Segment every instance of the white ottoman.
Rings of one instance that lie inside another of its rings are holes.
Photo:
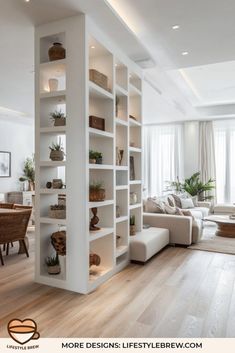
[[[167,245],[169,244],[169,229],[158,228],[150,227],[152,228],[145,229],[135,235],[130,237],[130,256],[131,260],[140,262],[144,263],[145,262]]]
[[[216,204],[214,207],[214,214],[223,214],[221,215],[225,214],[226,215],[235,213],[235,205],[233,204]]]

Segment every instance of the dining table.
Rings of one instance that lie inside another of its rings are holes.
[[[15,213],[23,211],[19,209],[17,211],[17,209],[1,208],[0,209],[0,214],[2,213],[6,214],[10,214]],[[25,252],[24,247],[21,241],[19,241],[19,249],[18,254],[24,254]],[[25,237],[25,241],[27,248],[28,250],[29,248],[29,241],[27,235]]]

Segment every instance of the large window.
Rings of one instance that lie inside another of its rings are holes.
[[[175,125],[168,125],[146,126],[144,128],[144,180],[145,196],[158,196],[162,195],[166,187],[166,181],[174,181],[178,176],[181,180],[183,177],[183,150],[182,146],[183,132],[183,128],[181,124],[177,124]]]
[[[217,203],[224,203],[228,202],[232,203],[235,202],[235,120],[229,120],[225,121],[218,121],[214,122],[215,136],[215,146],[216,168],[216,175],[217,197]]]

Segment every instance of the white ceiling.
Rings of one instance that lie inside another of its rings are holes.
[[[0,105],[23,113],[29,116],[33,116],[34,107],[33,90],[33,50],[34,46],[33,27],[39,24],[77,14],[83,12],[87,14],[103,29],[110,34],[112,38],[129,56],[137,61],[152,57],[158,66],[146,71],[146,76],[160,93],[161,100],[152,99],[152,111],[158,111],[160,103],[167,105],[162,110],[162,117],[168,110],[172,112],[168,119],[176,120],[180,119],[186,120],[218,116],[227,116],[231,109],[231,104],[227,108],[226,103],[235,103],[235,89],[234,68],[235,48],[234,44],[235,36],[234,18],[235,0],[206,0],[202,1],[188,0],[43,0],[31,0],[28,4],[23,0],[0,0],[0,48],[1,56],[0,75],[1,79],[0,92]],[[179,30],[171,30],[174,24],[180,25]],[[182,51],[188,51],[190,55],[182,56]],[[179,112],[174,115],[174,107]],[[156,118],[152,115],[151,122]]]

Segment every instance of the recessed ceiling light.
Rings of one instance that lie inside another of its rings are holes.
[[[180,28],[180,26],[178,25],[173,25],[172,28],[174,30],[176,30]]]
[[[95,49],[95,45],[94,47],[92,44],[91,49]]]
[[[187,51],[185,51],[181,53],[183,54],[181,55],[185,56],[189,54]]]
[[[30,0],[23,0],[26,2],[30,2]]]

